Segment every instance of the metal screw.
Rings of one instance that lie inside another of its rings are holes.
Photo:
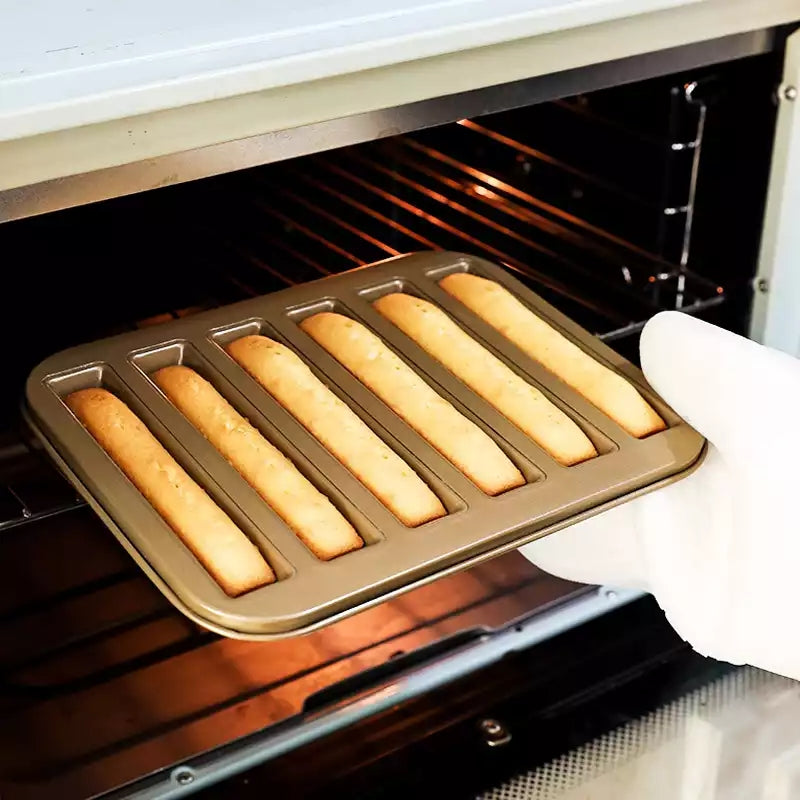
[[[511,735],[507,728],[498,721],[494,719],[485,719],[480,722],[479,727],[486,743],[489,747],[494,747],[502,745],[510,741]]]
[[[757,291],[763,294],[769,292],[769,284],[767,278],[761,278],[756,281],[756,287]]]
[[[798,95],[798,91],[796,87],[790,85],[785,88],[783,94],[785,99],[790,101],[794,101]]]
[[[193,782],[195,778],[194,774],[189,769],[178,769],[173,774],[173,780],[180,785],[187,785]]]

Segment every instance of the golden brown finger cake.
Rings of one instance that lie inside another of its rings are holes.
[[[393,293],[382,297],[373,303],[375,308],[477,394],[500,412],[562,465],[570,466],[594,457],[597,453],[592,443],[578,425],[556,406],[537,388],[526,381],[465,332],[442,310],[426,300],[403,293]]]
[[[301,327],[394,411],[487,494],[495,495],[525,483],[524,477],[497,445],[483,430],[465,417],[446,400],[439,395],[377,336],[360,323],[346,316],[329,312],[322,312],[302,320]]]
[[[633,436],[640,438],[667,428],[664,421],[625,378],[598,362],[520,302],[512,293],[498,283],[466,272],[457,272],[439,281],[439,285],[528,355],[566,383]]]
[[[71,393],[64,401],[94,438],[182,540],[227,594],[234,597],[274,581],[274,573],[257,548],[208,495],[180,466],[132,411],[118,398],[104,389],[92,388]]]
[[[229,344],[226,350],[240,365],[391,510],[405,525],[413,527],[445,515],[446,511],[440,500],[410,466],[378,437],[357,415],[317,378],[304,362],[290,348],[262,336],[252,335],[243,337]]]
[[[222,397],[210,383],[189,367],[178,365],[164,368],[153,374],[153,380],[173,403],[275,511],[318,558],[328,560],[362,547],[363,542],[352,526],[323,494],[316,489],[299,471],[291,461],[278,450]]]

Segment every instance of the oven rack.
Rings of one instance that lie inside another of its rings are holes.
[[[514,270],[538,293],[605,340],[615,341],[636,333],[655,312],[669,307],[700,315],[725,300],[724,288],[691,269],[688,244],[693,200],[692,166],[698,147],[675,148],[687,142],[661,142],[665,163],[653,169],[652,183],[662,184],[661,166],[670,175],[668,188],[647,198],[547,155],[500,131],[508,127],[501,116],[476,123],[469,120],[448,127],[332,152],[231,177],[223,209],[208,195],[200,205],[208,211],[203,223],[222,232],[249,271],[250,287],[261,293],[419,249],[441,249],[474,253]],[[638,243],[603,223],[635,218],[634,209],[652,230],[647,243]],[[545,164],[549,175],[528,168],[533,161]],[[684,160],[674,171],[667,168],[673,158]],[[655,251],[675,253],[674,261]],[[580,203],[569,205],[570,196],[580,197]]]

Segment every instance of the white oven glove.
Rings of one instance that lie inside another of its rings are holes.
[[[702,654],[734,664],[748,664],[800,680],[800,626],[796,630],[800,605],[800,361],[675,311],[656,315],[645,328],[640,342],[643,370],[652,387],[711,444],[704,462],[689,477],[520,548],[526,557],[547,572],[578,582],[642,589],[653,594],[677,633]]]

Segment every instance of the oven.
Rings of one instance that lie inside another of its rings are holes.
[[[699,658],[675,635],[650,597],[609,587],[576,586],[543,573],[515,552],[430,583],[311,633],[267,643],[218,637],[183,616],[155,589],[51,463],[20,417],[19,399],[26,375],[43,357],[70,345],[161,323],[401,254],[432,249],[463,251],[502,265],[561,310],[634,362],[643,324],[660,309],[678,309],[798,354],[797,286],[800,141],[797,102],[800,42],[789,17],[785,22],[461,91],[276,131],[159,154],[72,171],[61,162],[84,146],[77,125],[62,152],[10,134],[0,146],[6,177],[0,197],[4,376],[0,424],[0,790],[1,798],[245,798],[283,791],[300,796],[548,798],[565,797],[792,797],[792,754],[800,735],[785,725],[751,761],[735,795],[723,775],[735,759],[736,736],[766,737],[754,708],[778,708],[785,719],[795,712],[796,690],[788,680]],[[661,769],[677,776],[669,787],[646,782]],[[53,153],[52,170],[33,161],[36,152]],[[765,787],[788,787],[785,794],[757,795]],[[19,141],[30,143],[30,160],[20,157]]]

